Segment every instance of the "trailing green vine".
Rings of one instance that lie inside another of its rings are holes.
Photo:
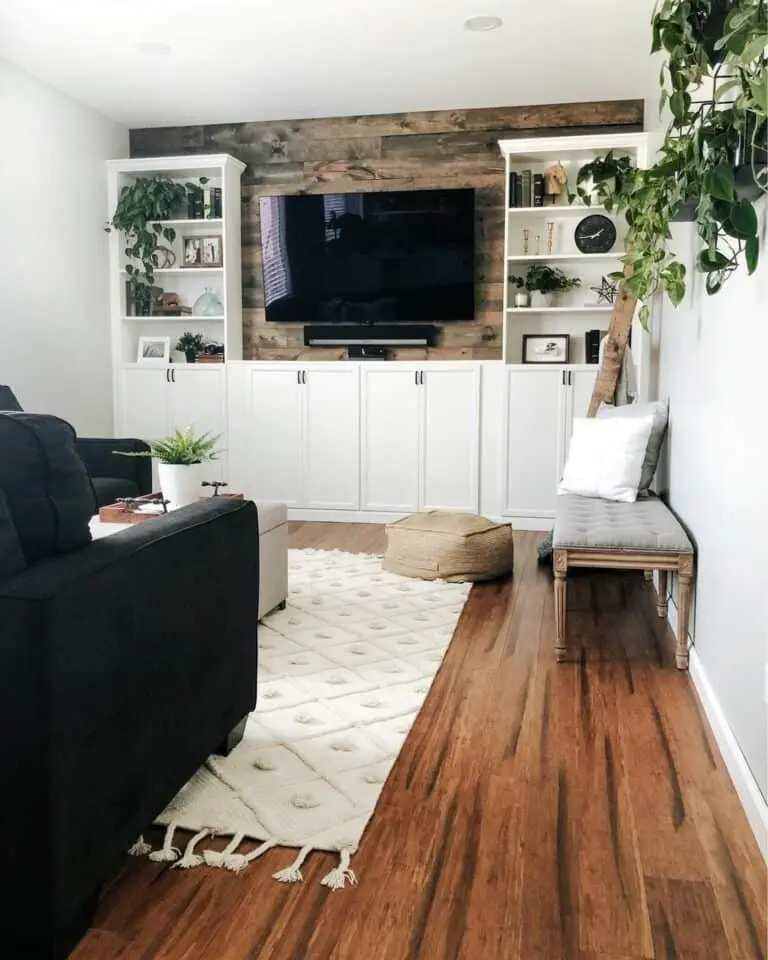
[[[172,218],[192,197],[200,189],[197,184],[176,182],[165,176],[157,174],[149,177],[138,177],[122,188],[114,214],[107,226],[124,232],[126,245],[123,251],[130,261],[125,267],[130,291],[138,308],[148,309],[153,298],[159,290],[155,283],[155,271],[160,265],[160,257],[170,251],[160,242],[174,243],[177,231],[161,222]],[[200,178],[200,184],[206,183],[208,178]]]
[[[579,171],[571,202],[577,198],[588,205],[595,200],[627,218],[625,272],[617,274],[641,303],[640,320],[647,327],[650,297],[664,290],[676,307],[686,293],[686,268],[666,246],[671,237],[670,222],[686,208],[692,211],[701,245],[695,265],[706,277],[706,291],[713,295],[743,261],[750,275],[756,269],[759,257],[758,219],[751,199],[767,189],[768,72],[767,68],[768,20],[765,0],[658,0],[652,19],[652,52],[665,51],[667,55],[660,72],[660,110],[667,106],[672,117],[655,163],[648,169],[635,169],[627,158],[609,153],[586,164]],[[711,86],[711,93],[699,103],[694,98],[704,86]]]

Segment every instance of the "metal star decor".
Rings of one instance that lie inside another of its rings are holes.
[[[618,291],[618,282],[611,281],[603,275],[600,286],[590,286],[590,290],[594,291],[598,295],[597,305],[604,303],[612,305],[615,301]]]

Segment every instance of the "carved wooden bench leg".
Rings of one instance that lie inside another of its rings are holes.
[[[657,597],[657,613],[660,618],[666,618],[668,614],[668,570],[658,570],[659,577]]]
[[[689,665],[688,640],[688,634],[691,604],[691,592],[693,576],[693,557],[687,554],[680,556],[678,564],[679,583],[678,588],[678,620],[676,658],[676,664],[679,670],[687,670]]]
[[[554,574],[555,578],[554,589],[555,615],[556,639],[555,649],[556,661],[563,662],[566,658],[566,627],[567,587],[567,569],[568,565],[567,550],[554,550]]]

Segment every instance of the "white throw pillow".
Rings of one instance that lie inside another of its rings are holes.
[[[653,423],[653,416],[641,418],[574,418],[568,458],[558,491],[559,495],[570,494],[633,503],[637,498],[637,493],[647,446]]]

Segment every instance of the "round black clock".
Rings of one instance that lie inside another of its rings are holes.
[[[615,244],[617,235],[615,224],[607,217],[601,214],[590,214],[582,219],[576,227],[574,237],[576,246],[581,253],[608,253]]]

